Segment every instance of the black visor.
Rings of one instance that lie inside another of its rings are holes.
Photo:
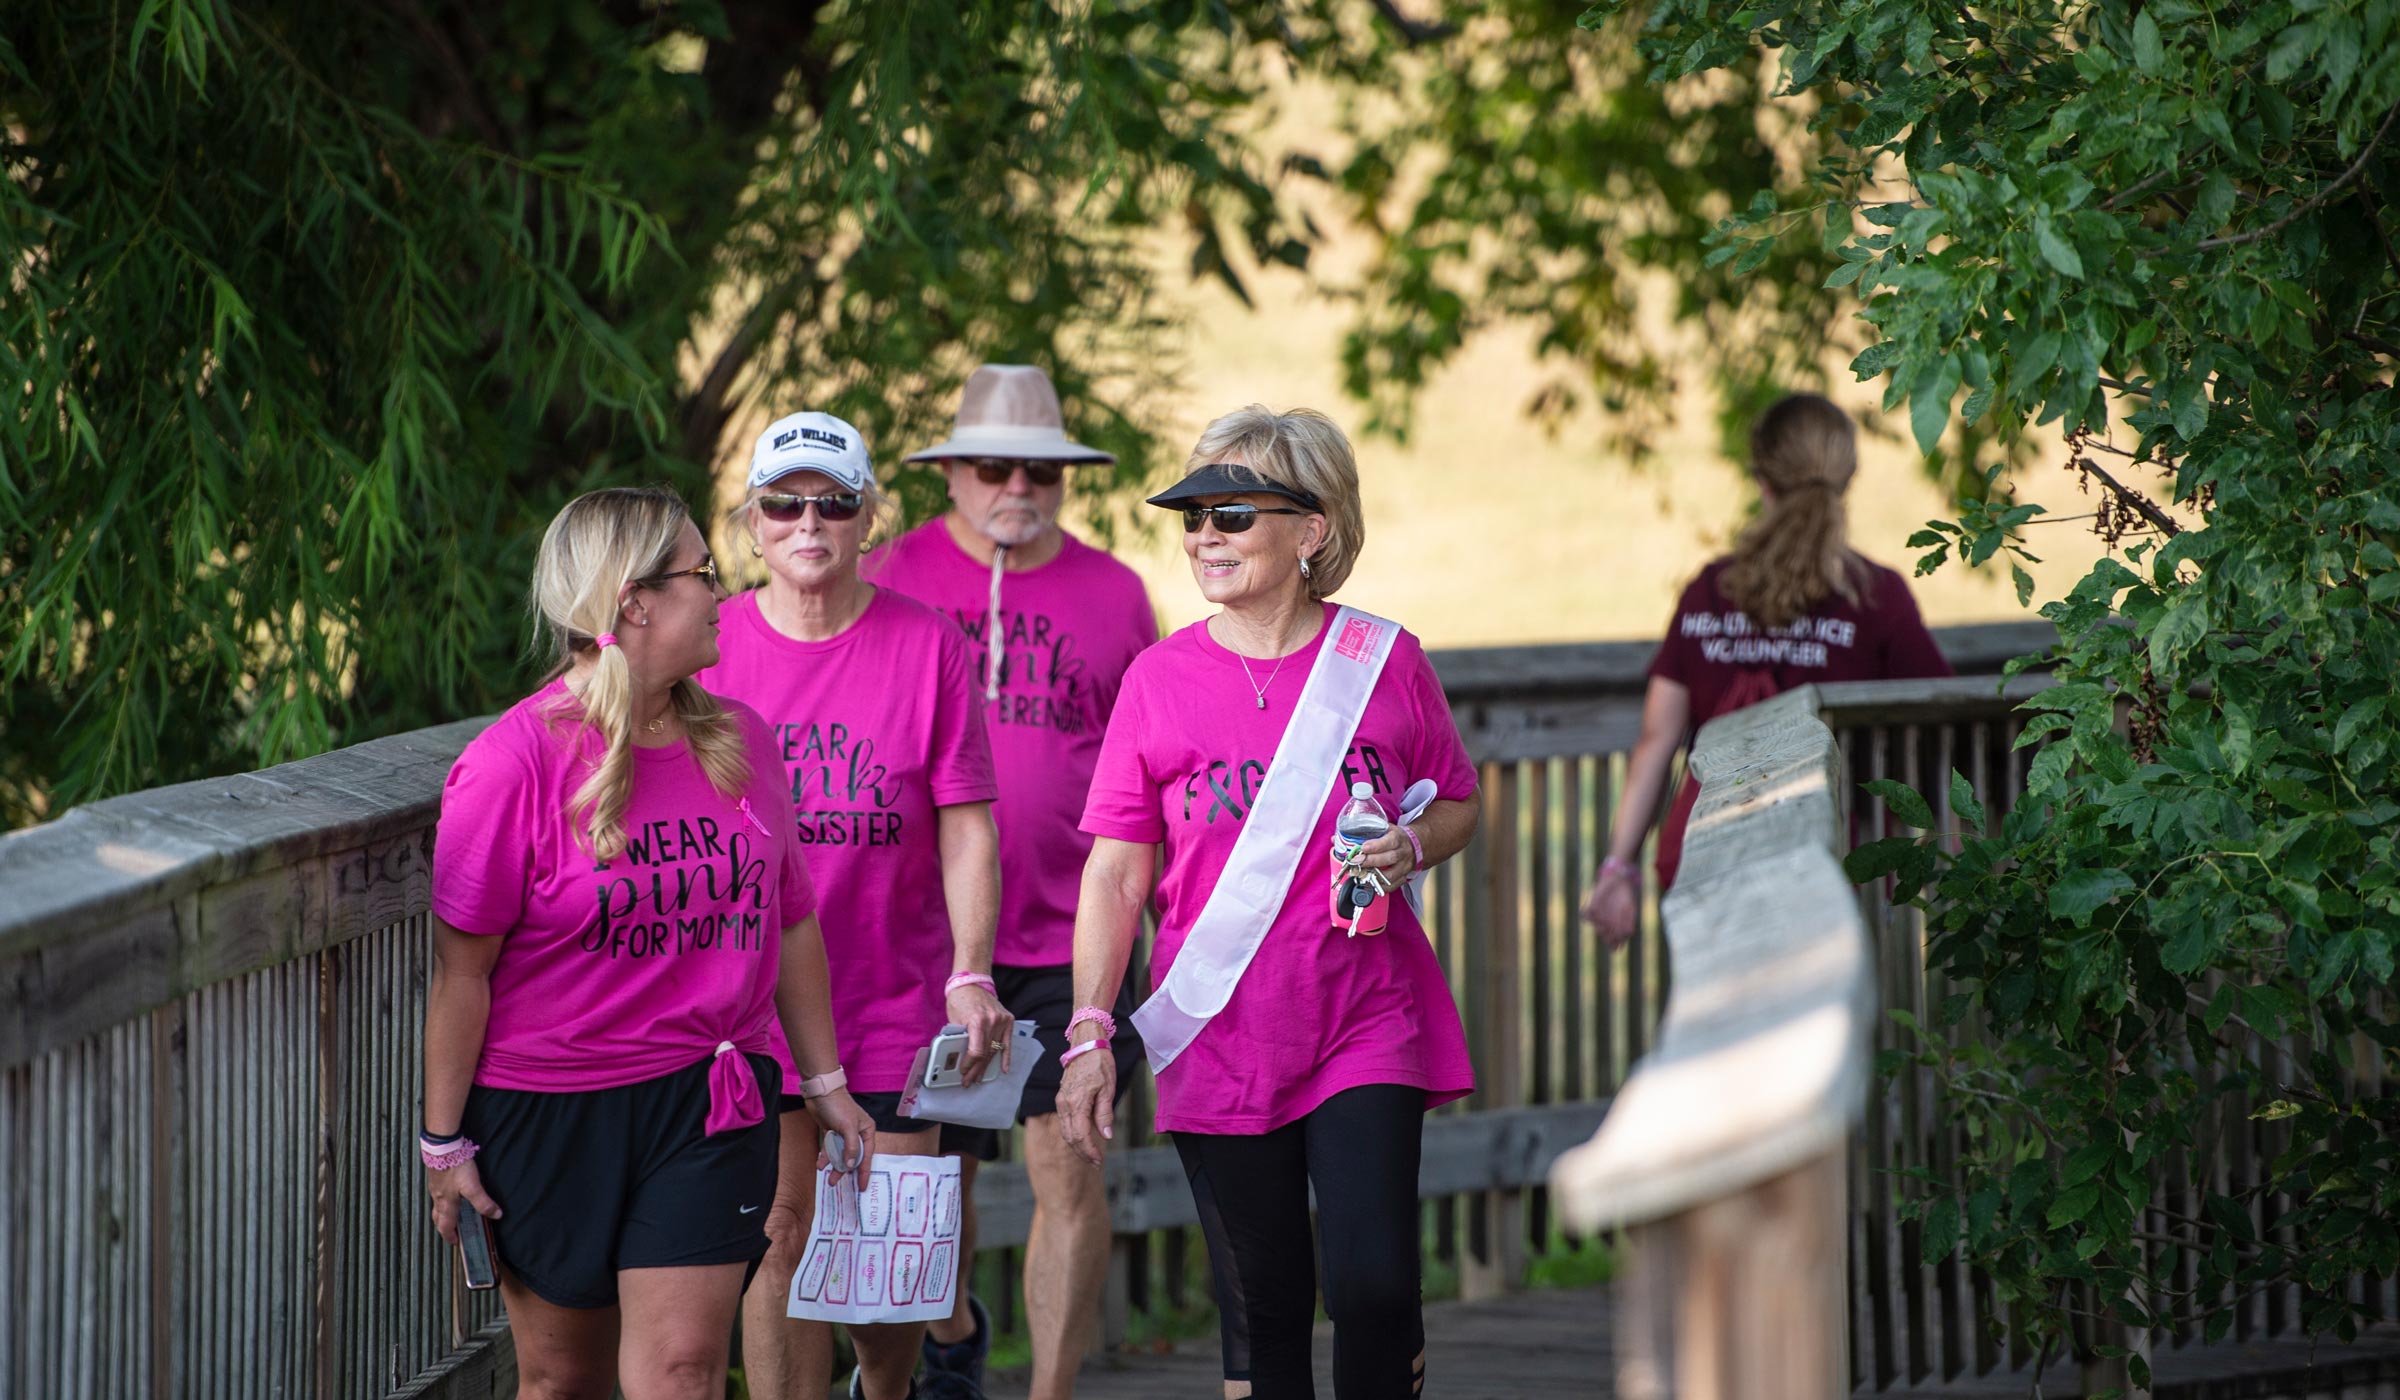
[[[1313,512],[1321,512],[1323,508],[1315,496],[1262,475],[1250,467],[1233,463],[1209,463],[1195,469],[1168,490],[1146,499],[1148,504],[1179,510],[1198,498],[1249,493],[1263,493],[1282,497]]]

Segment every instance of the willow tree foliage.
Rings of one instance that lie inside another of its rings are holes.
[[[1601,399],[1639,440],[1673,389],[1636,313],[1646,267],[1712,338],[1746,347],[1724,378],[1739,396],[1809,360],[1723,307],[1734,269],[1704,266],[1706,227],[1794,177],[1750,118],[1758,94],[1725,84],[1660,95],[1631,80],[1630,34],[1578,35],[1566,3],[1399,5],[1390,0],[825,3],[821,0],[404,0],[331,6],[280,0],[29,0],[0,9],[0,226],[7,256],[0,374],[25,390],[0,428],[0,826],[101,794],[247,767],[497,707],[527,683],[519,593],[536,532],[566,495],[595,484],[666,480],[701,502],[746,413],[804,402],[853,417],[887,450],[936,434],[974,362],[1002,357],[1051,365],[1081,436],[1122,454],[1118,475],[1077,474],[1096,496],[1132,484],[1159,462],[1151,409],[1173,373],[1174,341],[1154,269],[1159,236],[1182,240],[1192,271],[1250,295],[1243,268],[1312,263],[1323,236],[1306,212],[1332,196],[1371,231],[1368,269],[1317,283],[1351,309],[1350,382],[1380,428],[1405,431],[1409,395],[1477,330],[1530,317],[1557,373],[1535,408]],[[1827,255],[1805,242],[1771,250],[1777,305],[1823,330]],[[1270,118],[1294,75],[1335,95],[1338,130],[1270,146]],[[939,499],[930,473],[895,474],[913,512]]]
[[[1957,782],[1942,805],[1952,830],[1867,844],[1851,860],[1857,878],[1890,876],[1928,909],[1932,963],[1965,988],[1939,1014],[1990,1028],[1960,1051],[1937,1029],[1913,1063],[1936,1076],[1966,1144],[1966,1191],[1936,1181],[1921,1203],[1930,1255],[1964,1245],[2021,1313],[2052,1339],[2083,1309],[2138,1328],[2178,1313],[2217,1337],[2259,1290],[2297,1288],[2310,1329],[2350,1332],[2348,1278],[2400,1269],[2400,1106],[2379,1088],[2400,1068],[2393,979],[2400,924],[2400,693],[2400,397],[2392,387],[2400,349],[2400,5],[2384,0],[2208,5],[2171,0],[1952,6],[1885,0],[1728,6],[1665,0],[1639,9],[1656,73],[1670,81],[1771,57],[1784,98],[1834,138],[1807,199],[1765,202],[1720,230],[1720,255],[1819,231],[1878,338],[1855,362],[1928,447],[1961,421],[2008,433],[2047,423],[2066,433],[2067,468],[1926,529],[1922,564],[2014,562],[2049,500],[2091,501],[2118,549],[2041,613],[2059,625],[2058,685],[2031,702],[2025,798],[1994,824]],[[2233,1194],[2210,1182],[2208,1156],[2249,1114],[2279,1121],[2263,1184]],[[2153,1182],[2183,1153],[2198,1163],[2196,1193],[2153,1206]],[[1934,805],[1894,783],[1882,791],[1911,825],[1936,827]]]
[[[1284,236],[1269,189],[1224,117],[1244,100],[1230,62],[1244,36],[1174,5],[1124,7],[1066,22],[1039,4],[831,5],[755,0],[669,5],[581,0],[335,5],[188,0],[57,0],[9,7],[0,22],[0,223],[10,251],[0,375],[28,392],[0,424],[0,802],[13,822],[104,792],[272,762],[349,740],[491,710],[524,682],[519,598],[535,532],[568,494],[597,483],[665,479],[705,502],[709,472],[743,407],[806,401],[854,416],[885,445],[926,438],[979,358],[1051,363],[1087,437],[1120,451],[1135,478],[1151,459],[1132,413],[1159,380],[1140,343],[1157,322],[1134,236],[1185,201],[1266,241]]]

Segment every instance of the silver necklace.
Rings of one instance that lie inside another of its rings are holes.
[[[1246,678],[1254,692],[1257,708],[1263,711],[1266,707],[1265,692],[1272,684],[1279,672],[1284,657],[1278,657],[1267,682],[1263,685],[1259,683],[1248,665],[1248,658],[1236,652],[1237,659],[1241,664]]]

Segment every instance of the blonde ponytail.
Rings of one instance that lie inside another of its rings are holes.
[[[552,719],[587,726],[602,738],[602,754],[569,802],[569,812],[596,860],[614,860],[626,846],[623,817],[631,796],[633,679],[621,647],[598,645],[599,637],[614,632],[626,594],[667,569],[689,515],[679,496],[659,488],[611,488],[582,495],[562,509],[545,532],[533,578],[530,602],[546,633],[553,675],[564,672],[580,652],[598,650],[580,695],[563,697]],[[671,701],[686,730],[690,747],[713,787],[729,799],[746,790],[752,771],[740,727],[706,690],[687,677],[673,686]]]
[[[1820,395],[1789,395],[1768,408],[1751,427],[1751,471],[1769,491],[1756,518],[1742,531],[1718,583],[1725,596],[1762,629],[1784,628],[1827,597],[1837,595],[1855,606],[1862,602],[1862,561],[1847,547],[1844,494],[1857,466],[1855,428],[1847,414]]]

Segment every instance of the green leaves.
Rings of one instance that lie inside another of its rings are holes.
[[[2052,220],[2046,216],[2038,217],[2034,226],[2037,246],[2044,261],[2064,276],[2079,280],[2084,278],[2083,264],[2079,254],[2073,245],[2060,236]]]
[[[2048,893],[2047,903],[2050,913],[2079,926],[2086,923],[2097,909],[2134,889],[2133,881],[2120,869],[2111,868],[2098,870],[2076,870],[2053,882]]]
[[[1921,830],[1930,830],[1935,825],[1931,810],[1923,797],[1906,785],[1895,780],[1879,779],[1861,784],[1861,789],[1882,799],[1897,820]]]
[[[1932,833],[1932,805],[1887,783],[1869,790],[1911,834],[1863,843],[1845,867],[1921,910],[1949,1035],[1907,1026],[1887,1069],[1930,1078],[1937,1121],[1960,1132],[1960,1169],[1910,1180],[1930,1259],[1962,1247],[2017,1316],[2054,1338],[2068,1330],[2059,1297],[2148,1298],[2222,1336],[2229,1299],[2274,1286],[2299,1290],[2309,1327],[2348,1326],[2347,1280],[2400,1256],[2392,1178],[2400,1135],[2337,1061],[2264,1045],[2374,1045],[2373,1077],[2400,1074],[2400,1028],[2387,998],[2400,948],[2400,579],[2400,398],[2385,389],[2400,331],[2400,271],[2386,253],[2400,192],[2362,153],[2400,106],[2400,21],[2386,7],[2282,3],[2229,15],[2181,3],[1929,13],[1887,0],[1811,10],[1726,10],[1693,0],[1658,0],[1647,12],[1650,50],[1678,74],[1705,70],[1745,44],[1771,45],[1854,149],[1825,153],[1819,182],[1873,202],[1858,225],[1826,213],[1818,243],[1842,261],[1827,284],[1857,290],[1867,347],[1852,363],[1921,452],[1968,443],[1957,513],[1909,536],[1919,571],[2006,562],[2020,604],[2035,602],[2026,539],[2049,527],[2032,505],[2093,517],[2110,547],[2082,581],[2040,608],[2059,631],[2054,688],[2030,701],[2012,753],[2026,767],[2013,806],[1951,781],[1958,833]],[[2163,1160],[2270,1096],[2278,1135],[2258,1178],[2208,1200],[2203,1221],[2172,1221],[2173,1249],[2139,1237]],[[2297,1202],[2315,1228],[2306,1259],[2259,1240],[2250,1205],[2275,1194]],[[1869,144],[1898,141],[1914,197],[1903,208]],[[2054,423],[2070,451],[2026,448],[2028,428]],[[2134,1326],[2162,1325],[2143,1306],[2108,1304]]]

